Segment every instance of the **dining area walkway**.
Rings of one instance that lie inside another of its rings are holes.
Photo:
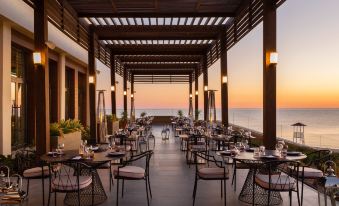
[[[152,132],[155,137],[154,154],[150,161],[150,180],[153,198],[150,201],[150,205],[158,206],[159,205],[166,206],[175,205],[180,206],[193,205],[193,200],[192,196],[195,174],[195,166],[189,167],[186,162],[186,153],[180,150],[180,139],[174,136],[172,130],[169,140],[162,140],[161,135],[162,125],[153,125]],[[199,181],[199,184],[196,197],[196,205],[223,205],[223,200],[220,196],[220,185],[218,181]],[[139,206],[147,205],[145,190],[145,186],[142,182],[136,181],[125,181],[124,189],[125,190],[123,199],[120,192],[119,205],[124,206],[134,205]],[[248,170],[239,170],[237,174],[237,191],[234,191],[231,183],[231,179],[226,182],[227,205],[248,205],[238,200],[239,194],[244,183]],[[23,205],[41,205],[42,201],[41,195],[42,193],[41,180],[31,180],[30,191],[27,200],[23,202]],[[109,178],[108,171],[99,169],[98,172],[108,198],[102,205],[115,205],[116,197],[116,180],[114,180],[114,185],[112,191],[109,190]],[[304,198],[304,205],[318,205],[317,192],[305,185]],[[57,193],[57,205],[63,205],[65,195]],[[289,205],[288,194],[282,193],[283,205]],[[45,201],[48,197],[48,182],[46,178],[45,185]],[[292,204],[297,205],[297,198],[292,198]],[[54,200],[54,194],[52,194],[52,200]],[[51,201],[52,206],[55,201]],[[233,171],[229,165],[231,171]]]

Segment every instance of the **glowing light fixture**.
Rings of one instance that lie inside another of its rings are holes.
[[[127,95],[127,91],[125,91],[123,93],[125,97]]]
[[[222,79],[222,83],[227,83],[227,80],[228,82],[227,76],[223,76]]]
[[[208,90],[208,86],[204,86],[204,91],[207,91]]]
[[[192,98],[192,94],[190,94],[189,97]]]
[[[195,91],[195,95],[198,95],[198,91]]]
[[[94,76],[89,76],[89,80],[88,80],[90,84],[93,84],[94,82]]]
[[[36,64],[41,64],[42,63],[42,59],[41,54],[40,52],[34,52],[33,55],[33,63]]]
[[[277,64],[278,62],[278,53],[276,52],[271,52],[270,55],[270,64]]]
[[[131,98],[134,98],[134,94],[131,94]]]
[[[115,86],[112,85],[111,87],[111,91],[115,91]]]

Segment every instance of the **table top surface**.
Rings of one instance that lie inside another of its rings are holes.
[[[124,155],[112,156],[108,154],[111,152],[115,152],[112,150],[105,150],[107,151],[100,152],[96,152],[94,153],[94,157],[90,159],[86,159],[82,158],[77,161],[80,161],[87,162],[91,163],[106,162],[114,160],[118,160],[126,156],[126,151]],[[63,155],[57,155],[54,157],[50,155],[46,154],[45,154],[40,157],[41,160],[51,163],[55,162],[59,162],[68,161],[77,156],[80,156],[78,150],[69,150],[63,152]]]
[[[254,153],[253,152],[249,152],[243,151],[245,152],[240,152],[239,154],[234,157],[233,158],[233,159],[241,161],[241,160],[244,161],[248,160],[249,161],[266,161],[275,160],[273,161],[280,160],[284,160],[295,161],[302,160],[308,157],[304,154],[301,154],[297,156],[291,156],[287,155],[286,158],[276,158],[278,157],[272,158],[254,157]]]

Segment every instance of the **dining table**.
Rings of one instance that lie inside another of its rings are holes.
[[[248,148],[248,149],[238,153],[237,155],[233,156],[226,152],[219,152],[216,154],[226,159],[232,158],[235,163],[238,162],[247,165],[248,173],[245,180],[238,198],[240,201],[249,204],[253,204],[253,186],[254,182],[253,179],[256,173],[256,168],[261,167],[259,166],[267,161],[280,161],[278,160],[284,161],[288,160],[289,161],[299,161],[308,157],[302,153],[288,153],[287,157],[282,157],[270,156],[270,158],[264,157],[254,157],[254,148]],[[254,205],[267,205],[267,201],[268,191],[262,188],[255,184],[255,192]],[[281,204],[283,200],[279,192],[275,191],[271,191],[270,205],[277,205]]]
[[[111,155],[110,153],[115,151],[107,148],[99,147],[99,149],[95,152],[93,158],[84,158],[80,155],[78,150],[72,150],[64,151],[60,154],[55,155],[51,155],[51,153],[48,153],[41,156],[40,159],[51,165],[59,164],[60,163],[70,161],[80,161],[90,166],[91,166],[91,170],[86,170],[82,170],[82,175],[90,175],[94,168],[94,177],[92,181],[94,188],[94,198],[93,202],[95,206],[106,201],[107,197],[106,193],[103,186],[102,182],[98,173],[98,169],[103,165],[109,163],[110,165],[112,161],[122,160],[126,155],[128,153],[123,151],[123,148],[119,148],[121,151],[119,155]],[[81,205],[87,206],[88,205],[92,205],[92,187],[88,187],[80,191]],[[70,192],[65,195],[64,204],[73,206],[74,205],[78,205],[78,197],[77,192]]]

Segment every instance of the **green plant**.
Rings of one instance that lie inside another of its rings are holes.
[[[201,112],[201,110],[195,110],[195,115],[198,119]]]
[[[63,135],[61,134],[66,134],[78,131],[82,131],[83,129],[83,127],[79,120],[75,120],[70,119],[66,120],[62,120],[58,123],[54,123],[50,125],[53,125],[53,133],[57,134],[57,128],[59,128],[59,132],[60,132],[58,136]]]
[[[142,116],[142,118],[146,116],[148,114],[146,112],[142,112],[140,115],[141,118]]]
[[[123,111],[121,112],[121,116],[120,120],[123,121],[127,121],[127,112]]]
[[[90,129],[87,125],[85,128],[84,126],[82,130],[81,131],[81,136],[82,140],[88,140],[86,141],[90,140]]]
[[[115,114],[111,115],[106,115],[106,117],[107,121],[112,122],[118,121],[118,119]]]
[[[50,124],[50,136],[61,136],[61,131],[58,123],[54,123]]]
[[[179,117],[183,117],[183,111],[182,110],[178,110],[177,114],[178,114]]]

